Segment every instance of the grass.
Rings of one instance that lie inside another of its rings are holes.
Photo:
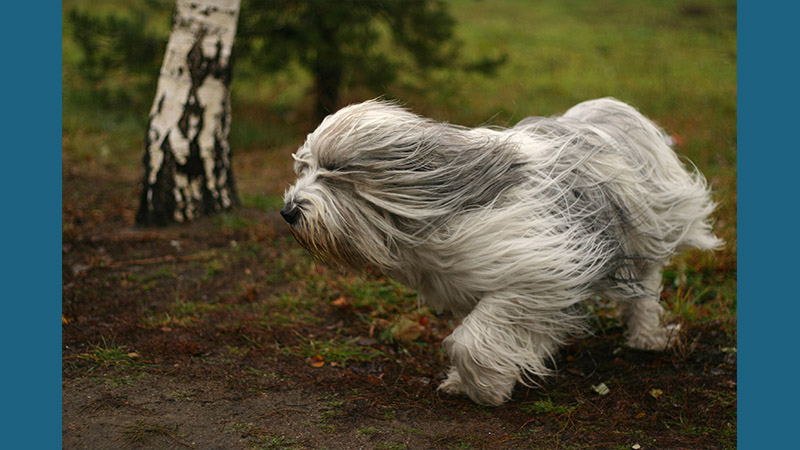
[[[545,400],[541,400],[520,406],[520,410],[531,415],[550,414],[560,415],[567,414],[576,410],[578,407],[570,406],[566,406],[554,404],[549,398]]]
[[[289,439],[283,436],[271,435],[263,435],[256,438],[249,448],[251,450],[287,450],[296,448],[297,441]]]
[[[252,423],[239,423],[237,422],[223,428],[225,433],[238,433],[248,437],[248,450],[288,450],[297,448],[297,441],[289,439],[282,435],[278,435],[264,432],[261,428]]]
[[[381,430],[377,428],[369,426],[365,427],[363,427],[359,428],[356,432],[356,434],[364,436],[373,436],[378,434],[382,431]]]
[[[375,450],[404,450],[408,449],[408,445],[400,443],[383,442],[375,443]]]
[[[125,428],[124,433],[125,438],[130,442],[138,446],[144,445],[148,437],[153,436],[161,436],[173,442],[189,448],[195,448],[181,440],[185,435],[178,434],[175,427],[168,427],[144,420],[139,419]]]
[[[147,328],[176,327],[191,327],[205,320],[209,313],[225,308],[225,306],[201,301],[184,300],[177,293],[175,300],[167,306],[166,311],[160,312],[147,312],[142,317],[143,325]]]
[[[339,338],[334,338],[328,341],[319,341],[311,339],[303,342],[298,347],[284,349],[288,353],[294,353],[309,358],[313,358],[322,357],[321,362],[343,364],[354,361],[368,361],[383,355],[382,351],[365,346],[359,345],[357,342],[360,338],[355,338],[348,340],[343,340]]]
[[[123,345],[118,345],[113,338],[106,340],[103,336],[101,343],[92,345],[89,352],[77,355],[82,359],[90,361],[99,366],[121,367],[125,367],[147,365],[138,361],[140,356]]]

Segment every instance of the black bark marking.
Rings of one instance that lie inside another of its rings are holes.
[[[156,114],[160,114],[162,110],[165,98],[166,98],[166,94],[162,94],[157,103],[157,105]],[[149,125],[148,123],[148,127],[149,129]]]
[[[149,184],[149,173],[151,169],[151,159],[147,150],[143,159],[145,166],[145,171],[139,209],[136,216],[136,224],[150,226],[163,226],[174,220],[173,215],[177,207],[177,202],[174,195],[175,182],[174,176],[176,165],[172,149],[169,140],[168,132],[161,144],[160,149],[163,155],[163,160],[153,184]]]

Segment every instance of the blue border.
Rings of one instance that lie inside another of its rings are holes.
[[[4,19],[0,39],[4,44],[2,79],[4,112],[3,123],[3,174],[0,178],[0,190],[3,194],[3,254],[4,260],[2,302],[2,389],[0,393],[3,399],[2,444],[3,448],[61,448],[61,281],[61,13],[60,2],[10,2],[4,6]]]
[[[747,2],[738,5],[738,228],[738,319],[738,425],[738,449],[791,448],[780,444],[797,444],[797,411],[799,406],[797,361],[800,323],[797,280],[798,229],[794,219],[797,209],[800,144],[791,134],[800,128],[800,118],[797,111],[800,76],[797,67],[798,19],[800,8],[796,2]]]

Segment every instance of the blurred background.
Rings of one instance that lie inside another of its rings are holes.
[[[298,1],[274,2],[243,0],[235,43],[230,144],[234,154],[234,172],[246,206],[273,204],[291,178],[289,155],[324,116],[321,111],[380,96],[398,100],[416,112],[439,120],[470,126],[485,124],[510,126],[526,116],[559,114],[579,101],[611,95],[632,104],[676,136],[678,152],[689,157],[711,179],[722,207],[720,217],[724,238],[735,243],[736,92],[736,1],[576,1],[472,0],[383,2],[386,6],[368,8],[355,2]],[[63,158],[65,169],[98,168],[135,184],[140,171],[144,132],[166,43],[169,36],[174,2],[155,0],[124,0],[111,2],[63,1]]]

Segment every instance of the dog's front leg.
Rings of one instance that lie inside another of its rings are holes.
[[[447,378],[438,388],[442,391],[453,394],[464,393],[477,403],[496,406],[510,399],[516,381],[523,381],[523,372],[525,377],[546,375],[550,372],[545,363],[555,353],[564,333],[559,327],[553,327],[553,322],[568,320],[562,313],[552,316],[553,312],[539,313],[531,307],[535,302],[510,295],[496,294],[482,299],[473,310],[443,343],[449,355],[452,365]]]

